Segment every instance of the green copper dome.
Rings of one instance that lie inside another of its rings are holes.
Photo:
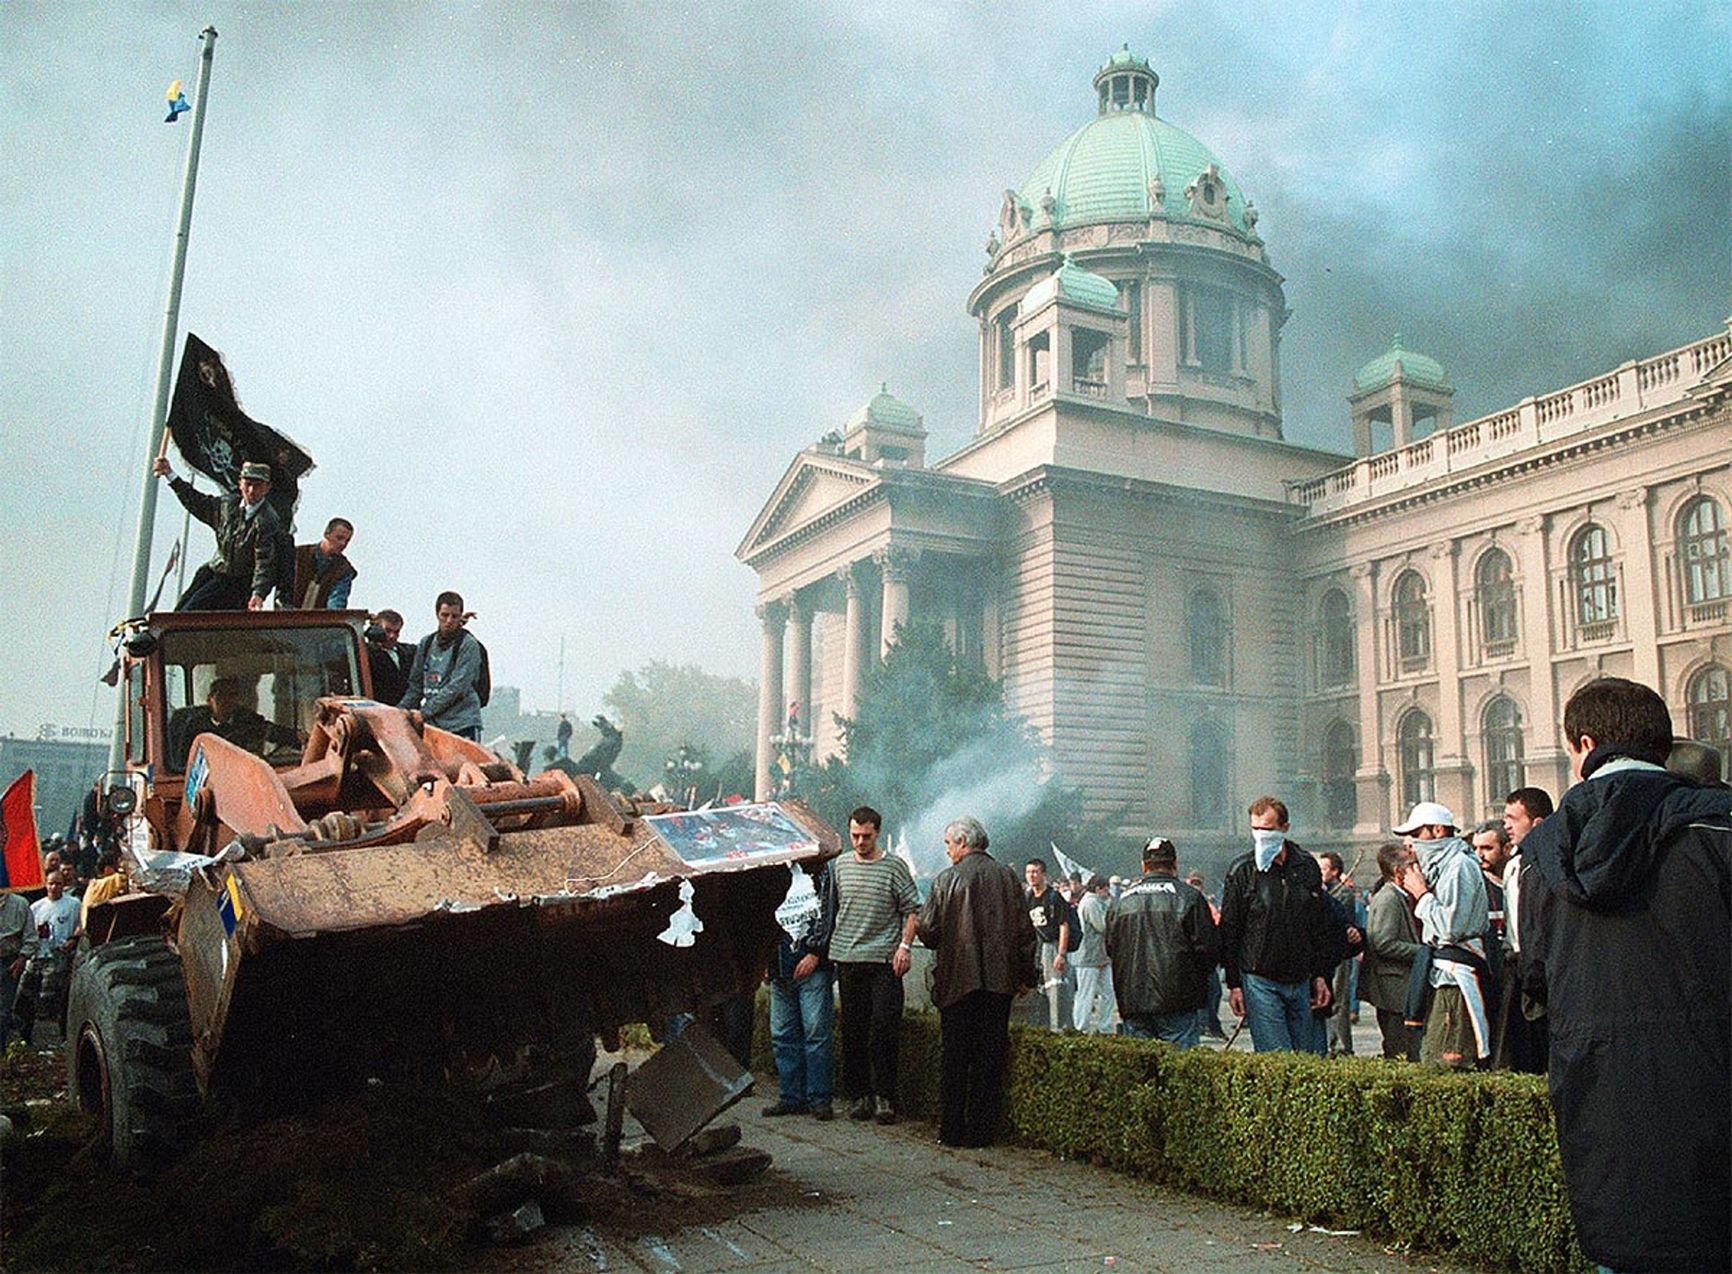
[[[1058,271],[1033,286],[1022,301],[1023,312],[1032,312],[1057,295],[1070,302],[1113,311],[1119,308],[1118,290],[1112,282],[1073,263],[1070,254],[1066,253]]]
[[[1402,349],[1400,334],[1396,334],[1388,351],[1364,365],[1354,376],[1355,390],[1361,392],[1381,387],[1395,379],[1398,363],[1405,380],[1438,387],[1448,387],[1444,368],[1434,359],[1426,355]]]
[[[1219,169],[1218,159],[1199,140],[1154,114],[1154,96],[1158,79],[1145,60],[1127,47],[1112,56],[1095,76],[1101,114],[1066,138],[1043,159],[1017,193],[1031,227],[1043,227],[1043,201],[1050,191],[1052,223],[1057,229],[1091,222],[1144,220],[1150,216],[1151,187],[1159,177],[1165,216],[1181,220],[1191,215],[1184,191],[1212,165]],[[1220,173],[1231,226],[1247,232],[1245,196],[1230,175]]]
[[[846,428],[850,432],[857,428],[868,425],[907,432],[923,432],[921,417],[914,409],[888,393],[887,383],[882,383],[880,392],[850,416]]]

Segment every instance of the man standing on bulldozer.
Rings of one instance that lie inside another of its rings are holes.
[[[241,466],[236,496],[222,497],[197,491],[190,483],[174,474],[165,456],[155,458],[153,473],[169,479],[172,490],[191,516],[212,527],[216,537],[216,553],[209,562],[199,568],[176,610],[259,610],[277,581],[279,519],[267,500],[271,485],[270,466],[250,461]]]
[[[481,709],[486,699],[486,656],[481,643],[466,631],[467,616],[462,595],[446,590],[436,600],[437,630],[419,641],[408,677],[408,686],[397,706],[421,712],[429,725],[474,741],[480,739]]]

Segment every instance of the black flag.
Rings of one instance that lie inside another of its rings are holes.
[[[166,427],[187,463],[213,480],[224,493],[236,490],[242,463],[265,463],[272,468],[271,503],[285,529],[292,528],[300,478],[314,467],[311,456],[286,436],[246,415],[239,405],[231,379],[219,353],[188,332]]]

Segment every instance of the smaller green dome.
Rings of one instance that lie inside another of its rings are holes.
[[[887,382],[882,382],[879,393],[850,416],[846,426],[848,433],[865,426],[917,433],[923,431],[922,419],[915,410],[888,393]]]
[[[1448,387],[1444,369],[1436,360],[1426,355],[1406,350],[1402,347],[1400,334],[1396,334],[1388,351],[1364,365],[1354,376],[1355,390],[1362,392],[1381,387],[1396,379],[1398,367],[1402,379],[1412,382],[1442,388]]]
[[[1033,311],[1057,296],[1068,302],[1105,310],[1116,311],[1119,305],[1118,290],[1111,281],[1074,264],[1070,254],[1066,253],[1059,269],[1032,287],[1023,300],[1022,307],[1025,312]]]
[[[1152,72],[1148,60],[1130,49],[1128,43],[1122,45],[1120,50],[1112,54],[1097,73],[1097,75],[1123,69],[1137,69]]]

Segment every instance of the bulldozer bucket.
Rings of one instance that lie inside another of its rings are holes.
[[[452,787],[447,821],[425,824],[414,841],[289,853],[214,864],[195,873],[183,900],[178,933],[193,1031],[195,1070],[206,1089],[244,1076],[272,1091],[440,1065],[455,1052],[505,1052],[518,1043],[598,1032],[613,1043],[622,1024],[643,1021],[658,1035],[670,1017],[755,988],[778,935],[774,912],[788,889],[792,864],[834,856],[842,848],[836,833],[798,802],[628,818],[609,803],[613,819],[507,830],[541,796],[479,805]]]

